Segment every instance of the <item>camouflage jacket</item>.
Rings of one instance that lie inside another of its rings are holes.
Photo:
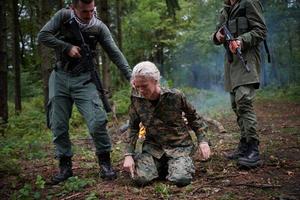
[[[219,21],[216,28],[217,32],[222,25],[226,24],[228,28],[235,38],[241,40],[243,44],[242,49],[242,53],[250,69],[250,72],[247,72],[245,68],[240,61],[236,55],[233,55],[233,62],[229,64],[227,53],[225,59],[225,70],[224,74],[225,88],[226,91],[233,91],[233,89],[240,85],[253,84],[255,88],[259,88],[260,66],[261,61],[260,54],[260,44],[266,37],[267,31],[265,21],[263,15],[263,9],[261,4],[259,0],[237,0],[237,2],[232,6],[225,4],[224,8],[220,11]],[[218,42],[214,33],[213,40],[216,45],[222,44]]]
[[[134,149],[138,138],[139,126],[140,121],[146,129],[146,136],[142,150],[147,152],[159,159],[165,152],[169,155],[179,153],[174,149],[185,149],[183,148],[191,149],[193,142],[190,133],[191,128],[195,132],[199,142],[205,140],[204,133],[207,127],[202,117],[198,115],[196,111],[190,103],[188,103],[184,94],[177,90],[172,89],[161,88],[161,92],[159,100],[154,103],[142,97],[135,91],[132,92],[131,98],[130,115],[129,130],[127,140],[127,154],[134,154]],[[188,124],[184,121],[183,114],[187,120]]]
[[[56,54],[57,66],[62,65],[60,64],[66,60],[72,60],[75,58],[69,58],[67,54],[74,45],[79,46],[82,44],[78,43],[78,39],[74,36],[73,32],[66,27],[65,23],[72,18],[71,9],[67,9],[63,8],[56,13],[45,25],[40,31],[38,35],[38,41],[48,47],[55,49]],[[95,25],[92,26],[86,29],[82,30],[82,34],[85,39],[85,42],[89,45],[92,50],[95,50],[98,42],[101,45],[108,55],[113,62],[122,72],[128,80],[130,80],[131,74],[131,70],[126,59],[115,43],[110,32],[108,28],[101,20],[97,18]]]

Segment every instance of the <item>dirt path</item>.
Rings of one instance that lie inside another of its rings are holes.
[[[262,167],[248,171],[238,169],[234,161],[229,161],[224,158],[223,153],[234,148],[238,140],[238,128],[236,124],[234,115],[232,114],[220,120],[229,133],[223,134],[214,133],[213,128],[210,136],[213,146],[213,156],[208,162],[202,162],[195,156],[195,164],[197,169],[195,178],[192,184],[186,187],[181,188],[171,185],[164,181],[156,181],[152,185],[141,188],[134,187],[129,180],[128,174],[122,171],[122,160],[116,161],[117,168],[119,175],[118,179],[113,182],[106,182],[96,178],[98,169],[93,156],[74,156],[74,173],[81,179],[88,178],[96,181],[74,192],[64,192],[68,190],[61,186],[47,186],[41,190],[42,199],[86,199],[89,195],[90,199],[135,199],[239,199],[300,199],[300,112],[300,104],[294,103],[262,101],[255,105],[258,117],[258,131],[261,138],[261,156],[264,161],[264,165]],[[12,175],[5,176],[0,182],[0,199],[9,199],[14,191],[20,191],[20,187],[26,183],[35,184],[35,177],[39,174],[45,179],[50,179],[51,175],[56,169],[56,164],[52,159],[51,155],[52,151],[49,148],[49,159],[41,161],[24,161],[22,177],[15,177]],[[119,136],[114,136],[114,142],[120,141]],[[80,141],[75,141],[75,143],[84,145],[87,143]]]

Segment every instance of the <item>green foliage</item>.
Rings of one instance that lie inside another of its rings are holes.
[[[161,198],[165,199],[169,199],[170,195],[170,186],[166,184],[160,183],[158,183],[154,185],[154,189],[155,193],[159,194],[161,197]]]
[[[177,32],[176,30],[180,24],[173,21],[167,14],[167,8],[164,1],[157,0],[147,0],[143,1],[135,1],[135,9],[126,15],[124,19],[124,32],[126,32],[124,40],[125,54],[131,63],[135,64],[141,61],[149,58],[155,56],[154,54],[162,47],[168,48],[174,46]]]
[[[14,194],[12,197],[12,199],[22,199],[26,200],[37,199],[41,199],[41,190],[44,189],[45,183],[45,182],[41,176],[39,175],[38,175],[35,182],[35,187],[33,187],[29,184],[28,183],[24,184],[24,186],[16,192]]]
[[[23,102],[23,110],[21,114],[17,115],[13,113],[10,113],[9,122],[7,127],[0,141],[0,157],[2,162],[0,164],[0,170],[5,172],[15,174],[20,172],[20,168],[19,159],[40,159],[46,157],[46,151],[44,151],[45,144],[51,141],[49,132],[46,128],[45,123],[45,115],[43,112],[43,99],[40,95],[39,97],[35,97]],[[8,104],[11,111],[12,109],[13,104]]]
[[[299,102],[300,100],[300,85],[292,85],[288,86],[284,86],[282,87],[274,86],[270,86],[259,90],[257,95],[258,99],[263,100],[279,100],[277,101],[284,100],[288,101]]]
[[[18,193],[14,195],[13,199],[22,199],[26,200],[29,199],[27,200],[31,199],[32,195],[32,188],[30,184],[25,184],[18,192]]]
[[[98,200],[99,199],[97,195],[97,193],[92,191],[92,193],[91,191],[85,199],[86,200]]]
[[[58,194],[58,196],[72,192],[82,191],[84,187],[88,186],[89,185],[93,185],[95,182],[95,180],[89,179],[81,179],[76,176],[72,177],[71,177],[64,183],[62,192]]]
[[[35,184],[38,189],[44,189],[45,185],[46,181],[45,183],[45,180],[43,180],[42,176],[38,175],[36,179],[36,180]]]
[[[115,106],[116,106],[116,114],[119,115],[123,115],[128,113],[128,109],[130,104],[130,94],[131,90],[129,86],[127,86],[115,92],[112,98],[113,101]]]

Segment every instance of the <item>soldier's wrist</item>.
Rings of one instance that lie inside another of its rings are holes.
[[[135,154],[133,153],[125,153],[124,156],[124,158],[128,156],[133,156]]]

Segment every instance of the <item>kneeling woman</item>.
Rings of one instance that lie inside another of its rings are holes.
[[[199,152],[204,159],[208,159],[210,155],[210,148],[205,138],[204,133],[206,126],[202,117],[198,115],[196,111],[190,103],[186,99],[183,93],[175,89],[169,89],[161,87],[159,82],[160,78],[160,73],[156,66],[150,62],[146,61],[138,64],[134,67],[131,81],[133,88],[131,96],[130,117],[128,137],[126,139],[127,145],[123,167],[127,170],[131,172],[131,176],[136,183],[140,185],[144,185],[159,177],[163,177],[179,186],[189,185],[192,180],[195,169],[191,155],[195,146],[190,134],[191,130],[196,134],[199,146]],[[139,144],[142,140],[144,144]],[[141,148],[135,148],[141,145]],[[142,131],[146,134],[141,134]]]

